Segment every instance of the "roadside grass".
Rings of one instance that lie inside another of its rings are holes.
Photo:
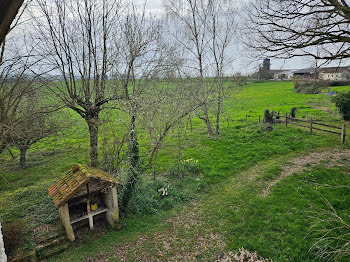
[[[98,240],[91,231],[81,244],[72,246],[61,259],[72,261],[88,257],[110,248],[119,241],[132,242],[144,233],[151,235],[165,227],[162,221],[173,216],[189,201],[196,201],[213,193],[212,189],[229,179],[233,179],[242,171],[256,164],[286,155],[301,154],[327,147],[338,147],[340,139],[336,136],[322,133],[309,134],[306,129],[301,129],[290,126],[275,125],[272,132],[262,131],[263,125],[258,123],[258,117],[267,108],[284,113],[288,112],[293,105],[298,108],[297,117],[317,116],[325,121],[341,123],[334,115],[315,108],[309,104],[311,99],[314,104],[329,98],[324,95],[305,95],[294,93],[292,83],[288,82],[270,82],[246,85],[236,98],[229,99],[225,104],[226,112],[222,120],[222,127],[220,137],[214,141],[207,138],[203,123],[197,118],[193,119],[193,133],[188,130],[183,135],[184,150],[182,160],[193,159],[198,161],[197,171],[191,173],[182,162],[183,178],[179,178],[170,170],[175,170],[178,154],[176,149],[177,141],[177,133],[171,133],[158,157],[158,169],[155,183],[150,172],[142,176],[131,204],[128,216],[124,216],[121,222],[125,225],[124,230],[117,232],[108,229]],[[88,134],[86,124],[75,114],[71,113],[75,123],[69,127],[61,136],[44,139],[29,151],[28,161],[29,167],[24,170],[17,169],[8,153],[1,156],[0,187],[0,209],[2,222],[7,223],[23,218],[26,226],[26,248],[32,248],[33,229],[42,224],[50,224],[58,222],[58,216],[46,189],[75,163],[87,164],[88,158]],[[237,199],[249,201],[261,181],[245,192],[235,192]],[[281,166],[273,166],[261,180],[266,181],[280,171]],[[169,197],[163,198],[159,196],[158,189],[169,185]],[[233,248],[242,245],[233,241],[228,246]],[[249,115],[247,125],[244,121],[245,114]],[[146,138],[141,138],[140,143],[146,143]],[[225,117],[230,117],[227,124]],[[254,244],[259,242],[254,238]],[[217,202],[223,201],[218,197]]]
[[[218,192],[211,197],[214,202],[221,203],[213,208],[212,202],[206,206],[206,212],[210,221],[220,221],[216,228],[220,228],[225,236],[228,250],[237,250],[242,246],[249,250],[257,251],[261,256],[270,258],[274,261],[314,261],[317,250],[308,251],[321,235],[316,231],[317,227],[326,228],[339,226],[335,224],[331,225],[325,223],[317,225],[311,216],[317,216],[320,208],[328,209],[321,196],[327,199],[336,209],[338,213],[346,222],[350,223],[348,215],[350,211],[350,188],[350,178],[348,174],[350,163],[347,159],[341,166],[333,167],[327,167],[322,164],[284,179],[274,187],[271,193],[265,197],[261,196],[261,187],[257,186],[261,179],[270,177],[271,169],[247,184],[244,188],[235,187],[233,183],[225,188],[225,194],[221,194],[220,202],[215,196],[223,192]],[[344,257],[342,261],[348,261],[349,257]],[[342,233],[348,233],[348,231],[342,229]],[[327,248],[333,248],[329,243]],[[346,241],[350,241],[349,234]],[[347,186],[343,188],[338,185]],[[315,183],[320,184],[315,187]]]

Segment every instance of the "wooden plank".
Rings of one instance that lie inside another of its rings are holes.
[[[340,135],[342,134],[339,132],[332,131],[319,128],[313,127],[313,129],[326,132],[335,134]]]
[[[295,121],[302,122],[309,123],[309,121],[295,118],[289,118],[293,121]]]
[[[85,215],[76,219],[72,220],[71,223],[72,224],[73,224],[88,218],[90,216],[94,216],[108,211],[108,208],[103,208],[105,209],[98,209],[95,211],[93,211],[89,214],[91,215]]]
[[[344,123],[342,124],[341,139],[341,144],[342,146],[345,142],[346,134],[346,124]]]
[[[312,128],[313,130],[312,123],[313,125],[312,119],[311,117],[310,120],[310,132],[312,135]]]
[[[309,128],[309,127],[304,125],[298,124],[294,122],[289,122],[292,124],[300,127]]]
[[[340,129],[341,131],[342,127],[335,126],[327,124],[315,122],[312,123],[318,125],[319,125],[327,127],[335,128],[336,129]]]
[[[288,116],[286,112],[285,114],[285,125],[287,128],[288,120]]]

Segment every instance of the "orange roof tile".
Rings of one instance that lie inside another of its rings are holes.
[[[72,170],[71,170],[54,184],[48,190],[50,196],[53,200],[57,208],[61,207],[64,204],[68,201],[81,186],[85,184],[91,179],[96,179],[102,181],[110,182],[112,184],[122,184],[118,181],[110,174],[101,170],[93,168],[80,165],[72,166]]]

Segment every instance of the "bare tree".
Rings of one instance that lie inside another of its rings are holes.
[[[20,119],[19,123],[11,131],[8,137],[9,146],[13,146],[18,148],[20,152],[19,166],[22,168],[26,168],[26,154],[28,149],[33,145],[44,138],[54,135],[60,128],[57,119],[54,118],[52,107],[50,112],[45,112],[51,108],[43,103],[42,97],[46,97],[40,89],[40,83],[34,81],[32,84],[32,88],[25,96],[21,98],[20,104],[18,105],[19,109],[17,113],[17,119]]]
[[[348,1],[320,0],[290,0],[286,1],[272,0],[258,0],[250,2],[246,13],[248,18],[246,35],[249,36],[249,40],[248,45],[264,53],[268,53],[276,57],[287,58],[295,56],[302,56],[306,55],[311,56],[317,59],[338,60],[349,58],[350,36],[349,30],[350,24],[350,7]],[[315,52],[314,47],[319,47],[321,52]]]
[[[157,73],[158,67],[161,60],[161,52],[158,45],[160,22],[146,15],[145,6],[138,8],[133,2],[129,7],[124,10],[124,15],[119,18],[120,32],[115,43],[117,51],[114,58],[115,70],[113,74],[116,85],[121,86],[123,99],[117,107],[127,113],[130,122],[129,129],[128,154],[129,152],[129,172],[123,193],[122,202],[122,206],[126,207],[131,196],[140,171],[140,156],[137,129],[137,123],[139,112],[144,109],[144,104],[148,103],[149,95],[155,82],[154,77]]]
[[[230,60],[227,52],[231,45],[237,29],[235,18],[235,8],[231,2],[223,0],[209,0],[205,9],[207,15],[206,26],[208,31],[209,45],[210,52],[214,63],[214,79],[216,87],[217,102],[216,115],[216,134],[219,135],[220,131],[220,118],[222,110],[222,105],[225,91],[224,84],[225,67]]]
[[[164,0],[164,5],[166,9],[168,17],[173,24],[174,19],[180,23],[175,25],[174,32],[172,35],[176,42],[182,46],[188,58],[189,63],[188,67],[195,72],[195,76],[198,77],[200,83],[201,93],[199,98],[202,102],[203,115],[198,117],[206,123],[208,135],[213,138],[214,134],[209,115],[209,108],[208,93],[206,89],[205,77],[206,61],[205,57],[208,50],[208,30],[207,26],[208,14],[205,9],[206,9],[205,1],[199,0],[185,0],[181,1],[171,0]]]
[[[122,197],[122,207],[126,208],[135,188],[139,176],[152,167],[158,153],[170,130],[182,119],[202,105],[198,103],[198,87],[190,88],[189,81],[197,82],[199,81],[183,79],[178,73],[181,62],[173,52],[173,48],[163,39],[161,21],[157,18],[149,16],[146,12],[145,6],[138,8],[133,4],[124,11],[124,15],[119,20],[121,33],[116,42],[118,51],[115,58],[116,64],[114,81],[121,86],[123,99],[119,101],[116,108],[126,113],[129,119],[128,152],[128,171]],[[147,146],[141,150],[138,135],[139,129],[149,134]]]
[[[64,105],[78,113],[87,123],[90,136],[90,152],[91,166],[98,166],[98,145],[99,115],[107,103],[119,98],[115,89],[109,85],[107,79],[112,67],[111,58],[116,52],[113,41],[117,28],[117,19],[120,14],[121,4],[120,0],[84,0],[80,1],[70,0],[64,1],[56,0],[52,1],[38,0],[38,4],[42,17],[36,17],[36,28],[38,32],[38,40],[40,44],[40,53],[45,59],[46,65],[59,74],[61,81],[52,81],[50,87],[53,92],[61,101]]]

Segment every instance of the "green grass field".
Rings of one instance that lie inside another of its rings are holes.
[[[298,107],[297,118],[311,118],[341,126],[342,120],[326,94],[308,95],[294,93],[292,82],[269,82],[247,84],[237,96],[226,101],[220,137],[215,140],[208,139],[203,121],[193,118],[193,132],[184,126],[183,137],[183,160],[194,159],[183,164],[183,178],[177,178],[172,171],[176,168],[178,153],[175,149],[177,142],[177,132],[171,133],[158,157],[158,174],[154,182],[151,172],[144,174],[138,183],[137,190],[130,204],[130,213],[122,216],[121,222],[124,227],[120,232],[107,229],[104,233],[90,232],[81,243],[75,243],[66,252],[51,260],[56,261],[82,261],[90,257],[94,261],[123,261],[164,261],[185,260],[211,261],[224,253],[237,250],[243,246],[275,261],[315,261],[315,252],[309,249],[317,237],[309,228],[314,224],[308,217],[313,207],[322,208],[324,204],[318,194],[324,195],[337,209],[340,215],[349,214],[350,208],[349,188],[326,188],[316,189],[311,182],[350,185],[349,169],[350,165],[348,159],[329,167],[324,162],[284,179],[273,187],[271,193],[265,197],[260,194],[270,181],[279,176],[290,159],[302,157],[310,152],[340,149],[340,136],[318,132],[309,135],[308,130],[291,126],[275,125],[272,132],[263,131],[263,125],[257,122],[265,109],[278,111],[282,114],[289,112],[291,107]],[[58,222],[57,211],[47,193],[48,187],[75,163],[87,164],[88,158],[88,132],[85,123],[73,113],[68,112],[74,120],[61,135],[43,140],[31,148],[28,155],[28,167],[24,170],[17,168],[17,160],[6,153],[0,156],[0,214],[4,224],[21,219],[25,226],[25,240],[23,244],[26,249],[32,249],[33,230],[43,224],[54,224]],[[169,196],[163,199],[157,195],[157,189],[169,185]],[[147,142],[140,130],[140,145]],[[345,91],[350,87],[337,87],[331,89]],[[348,140],[342,148],[350,148]],[[247,114],[248,123],[244,122]],[[13,151],[16,157],[19,152]]]

